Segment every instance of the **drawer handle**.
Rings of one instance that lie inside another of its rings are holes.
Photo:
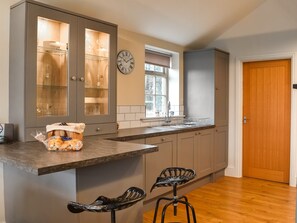
[[[161,138],[161,140],[163,143],[166,139],[167,138]]]
[[[102,130],[98,127],[99,128],[96,128],[97,133],[98,132]]]

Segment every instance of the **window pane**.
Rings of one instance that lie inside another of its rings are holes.
[[[155,87],[154,78],[155,80],[154,76],[150,75],[146,75],[145,78],[145,94],[153,94],[155,93],[155,89],[154,85]]]
[[[147,116],[153,116],[155,115],[154,102],[154,97],[151,95],[146,95],[145,98],[146,112]]]
[[[158,76],[156,76],[156,94],[162,95],[166,95],[166,79],[162,77]]]
[[[166,110],[165,111],[166,101],[166,97],[164,96],[156,96],[156,111],[163,115],[165,114]]]

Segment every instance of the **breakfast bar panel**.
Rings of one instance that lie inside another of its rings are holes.
[[[5,214],[7,222],[14,223],[20,222],[41,223],[63,223],[67,222],[76,223],[82,223],[86,222],[90,223],[105,222],[110,222],[110,213],[94,213],[86,212],[78,214],[70,213],[67,208],[68,201],[76,201],[84,203],[92,203],[98,196],[103,195],[109,197],[116,197],[122,194],[127,189],[132,186],[143,188],[143,155],[129,157],[100,164],[57,172],[40,176],[29,173],[7,164],[4,165],[4,176]],[[130,222],[142,222],[142,215],[143,203],[139,202],[132,208],[116,212],[117,222],[121,223]]]

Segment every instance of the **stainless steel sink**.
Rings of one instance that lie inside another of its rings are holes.
[[[189,128],[194,127],[199,127],[198,123],[182,123],[180,124],[171,124],[167,125],[169,124],[158,126],[154,126],[150,128],[152,128],[160,130],[164,130],[177,129]]]

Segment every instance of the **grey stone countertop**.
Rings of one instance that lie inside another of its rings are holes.
[[[9,144],[0,144],[0,161],[4,164],[10,165],[36,175],[42,175],[71,169],[84,167],[121,159],[128,157],[138,156],[144,154],[158,151],[158,147],[153,145],[145,145],[130,143],[125,141],[144,138],[190,131],[200,130],[215,127],[212,125],[210,126],[169,126],[149,127],[126,129],[120,130],[114,134],[95,136],[86,136],[83,140],[83,148],[79,151],[64,152],[62,151],[48,151],[42,143],[38,142],[16,142]]]
[[[123,129],[119,130],[116,134],[105,135],[105,138],[108,139],[118,141],[126,141],[145,138],[150,137],[160,136],[164,135],[173,134],[192,131],[197,131],[205,129],[213,128],[216,126],[214,125],[208,125],[204,126],[194,125],[183,125],[178,124],[176,125],[161,126],[149,127],[141,127],[137,128]]]

